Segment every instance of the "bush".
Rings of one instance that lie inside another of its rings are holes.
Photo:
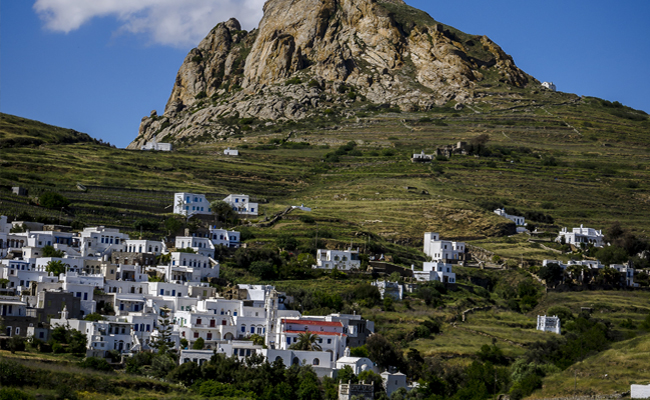
[[[102,358],[94,357],[87,357],[77,365],[81,366],[79,367],[101,371],[108,372],[112,372],[113,369],[106,359]]]
[[[70,203],[70,201],[59,193],[49,192],[44,192],[39,198],[39,204],[43,207],[50,209],[59,209],[67,207]]]
[[[315,219],[313,217],[306,215],[301,215],[299,218],[300,221],[307,224],[313,224],[315,223]]]

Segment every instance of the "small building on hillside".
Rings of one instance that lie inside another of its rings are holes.
[[[650,384],[647,385],[631,384],[630,398],[635,399],[646,399],[650,398]]]
[[[494,213],[498,215],[508,219],[512,221],[518,226],[524,226],[526,225],[524,217],[507,214],[504,209],[498,209],[494,210]]]
[[[166,152],[172,151],[172,144],[170,143],[158,143],[154,138],[154,140],[144,143],[146,144],[141,147],[141,150],[146,151],[150,150],[153,151],[168,151]]]
[[[559,317],[555,316],[537,316],[537,330],[541,331],[550,332],[557,334],[561,334],[561,322]]]
[[[441,240],[438,233],[426,232],[424,235],[424,253],[431,258],[433,262],[437,261],[447,263],[457,263],[466,260],[467,256],[467,249],[464,242],[460,242]]]
[[[415,271],[414,266],[412,266],[413,275],[417,281],[439,281],[445,283],[456,283],[455,279],[456,277],[452,269],[452,264],[440,262],[424,262],[422,271]]]
[[[12,187],[12,192],[14,195],[23,196],[28,196],[28,190],[25,188],[18,186],[16,187]]]
[[[341,383],[339,386],[338,399],[341,400],[350,400],[353,398],[359,400],[374,400],[374,385],[370,383],[371,384],[362,383],[352,384],[350,381],[346,384]]]
[[[330,250],[318,249],[316,257],[317,264],[312,267],[315,269],[326,269],[330,270],[336,268],[339,270],[346,271],[360,268],[361,262],[359,258],[359,251],[350,249],[342,251],[338,250]]]
[[[230,149],[228,146],[228,148],[224,150],[224,155],[231,156],[238,156],[239,154],[237,149]]]
[[[175,193],[173,206],[174,214],[178,214],[187,216],[199,214],[204,215],[211,215],[211,207],[209,202],[204,194],[198,194],[182,192],[180,193]]]
[[[411,159],[412,162],[431,162],[435,157],[435,155],[431,154],[427,154],[426,155],[424,151],[421,151],[421,153],[414,153]]]
[[[383,300],[387,296],[391,297],[396,300],[403,300],[403,285],[398,282],[392,282],[385,280],[378,280],[370,283],[371,285],[377,287]]]
[[[557,90],[556,87],[553,82],[544,82],[540,85],[543,87],[547,89],[552,91],[556,91]]]
[[[258,203],[254,203],[250,202],[250,198],[248,195],[240,194],[232,194],[223,199],[223,201],[231,205],[234,211],[235,211],[240,215],[248,215],[257,216],[259,212]]]
[[[560,231],[555,241],[560,243],[564,238],[564,243],[580,247],[582,244],[588,245],[590,244],[596,247],[603,247],[604,243],[604,237],[602,230],[598,230],[581,226],[577,228],[573,228],[571,232],[565,227]]]

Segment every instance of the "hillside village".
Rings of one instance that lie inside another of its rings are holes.
[[[92,227],[75,232],[69,227],[24,221],[11,221],[4,215],[0,219],[0,291],[0,347],[16,349],[24,338],[38,345],[41,351],[62,351],[58,339],[61,329],[81,335],[84,356],[122,364],[141,352],[174,351],[180,365],[190,362],[200,366],[210,361],[215,354],[246,360],[251,357],[260,357],[269,362],[281,361],[286,366],[310,366],[319,377],[335,377],[345,369],[357,374],[370,370],[382,377],[387,396],[400,388],[411,391],[418,383],[391,365],[380,366],[366,355],[352,356],[350,349],[364,347],[375,330],[374,322],[355,314],[304,315],[294,308],[287,308],[295,299],[267,284],[239,284],[217,290],[220,274],[219,248],[239,249],[242,245],[239,232],[210,225],[206,233],[198,234],[185,229],[185,235],[159,240],[134,239],[114,228]],[[441,239],[439,233],[425,232],[422,250],[428,260],[419,268],[389,267],[383,277],[372,282],[382,299],[404,300],[405,293],[417,292],[419,284],[436,281],[453,291],[456,286],[455,265],[482,267],[473,260],[466,243]],[[539,273],[550,287],[565,279],[583,280],[607,276],[607,284],[623,288],[640,287],[634,281],[635,271],[630,263],[605,265],[596,259],[562,261],[545,259]],[[187,220],[198,215],[210,216],[223,211],[212,210],[224,202],[237,216],[257,216],[259,206],[246,195],[229,195],[224,200],[210,202],[204,194],[181,192],[173,195],[174,212]],[[357,249],[317,249],[311,268],[331,272],[360,273],[362,255]],[[581,226],[570,230],[563,228],[555,239],[558,244],[595,249],[606,247],[603,231]],[[561,334],[561,317],[538,315],[537,330]],[[526,229],[525,218],[497,209],[493,212],[516,223],[518,234],[535,235]],[[373,389],[361,384],[340,386],[339,399]],[[382,255],[370,263],[389,265]]]

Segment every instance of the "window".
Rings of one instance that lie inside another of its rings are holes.
[[[197,325],[201,325],[202,321],[202,320],[201,318],[197,318],[197,323],[196,321]]]
[[[194,338],[198,338],[199,337],[199,333],[198,332],[194,332],[193,336]]]
[[[327,339],[327,344],[331,344],[332,340],[333,339]]]
[[[319,365],[320,363],[319,359],[317,358],[315,358],[312,363],[312,365]]]

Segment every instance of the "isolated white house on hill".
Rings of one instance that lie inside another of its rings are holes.
[[[556,85],[552,82],[544,82],[540,85],[543,87],[552,91],[556,91]]]
[[[582,225],[578,228],[574,228],[570,231],[565,227],[560,231],[558,237],[554,240],[557,242],[561,242],[563,237],[566,244],[570,244],[576,246],[580,246],[582,243],[587,244],[591,244],[595,247],[603,247],[604,243],[604,237],[602,230],[598,230],[591,228],[587,228]]]
[[[228,146],[228,148],[224,150],[224,155],[233,156],[238,156],[239,154],[237,149],[230,149]]]
[[[555,316],[542,316],[537,316],[537,330],[541,331],[550,332],[557,334],[561,334],[561,322],[559,317]]]
[[[504,209],[497,209],[493,212],[500,216],[504,217],[512,221],[518,226],[524,226],[526,225],[524,217],[507,214]]]

